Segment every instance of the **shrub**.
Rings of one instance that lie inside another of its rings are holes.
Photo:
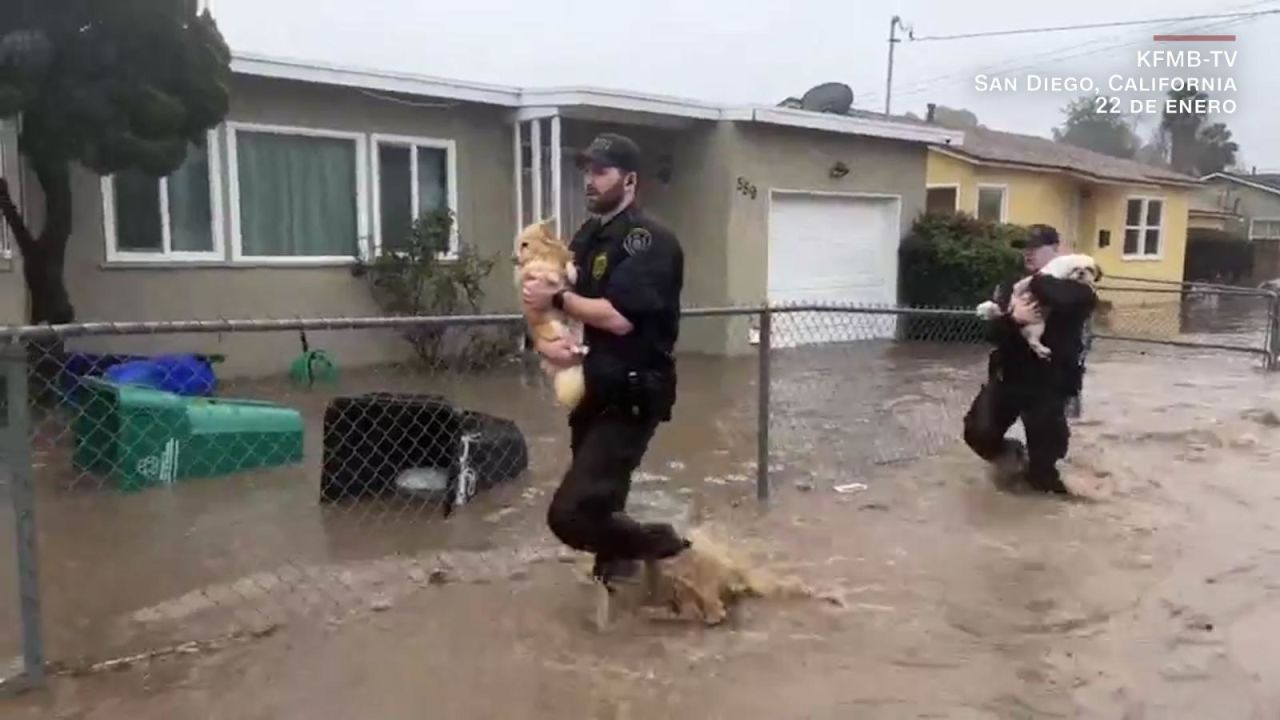
[[[990,297],[995,286],[1018,273],[1022,265],[1021,253],[1014,247],[1014,242],[1025,239],[1026,229],[1020,226],[984,221],[964,213],[922,215],[914,223],[911,232],[899,247],[900,300],[906,305],[913,307],[971,309]],[[980,320],[944,320],[912,318],[905,325],[907,339],[939,339],[978,340],[983,336]]]
[[[366,277],[374,300],[385,314],[397,316],[439,316],[478,313],[484,296],[482,284],[497,263],[498,255],[482,256],[467,244],[461,242],[456,258],[446,259],[441,256],[448,250],[454,221],[452,212],[446,209],[427,213],[415,221],[402,246],[395,248],[384,247],[372,262],[359,264],[357,274]],[[429,367],[440,366],[444,360],[444,342],[448,329],[440,326],[406,328],[402,334],[420,361]],[[495,359],[485,356],[486,361]]]

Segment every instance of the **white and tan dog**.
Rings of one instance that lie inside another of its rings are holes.
[[[514,255],[516,287],[521,288],[526,281],[535,280],[545,282],[560,288],[567,287],[576,282],[577,273],[572,254],[565,243],[555,234],[553,220],[546,220],[526,226],[517,236]],[[582,325],[569,318],[563,313],[552,308],[542,313],[528,313],[526,318],[534,336],[545,342],[567,337],[585,354],[587,349],[582,345]],[[572,411],[585,395],[585,379],[581,365],[560,369],[554,368],[544,361],[543,368],[552,378],[557,402]]]
[[[1036,273],[1064,280],[1069,280],[1086,284],[1092,288],[1104,275],[1093,257],[1081,254],[1069,254],[1055,257]],[[1020,331],[1030,347],[1040,359],[1048,359],[1051,355],[1051,350],[1041,342],[1049,310],[1043,303],[1039,303],[1040,313],[1040,321],[1022,325]],[[1030,284],[1035,275],[1030,275],[1018,281],[1013,287],[1009,302],[1016,298],[1035,299],[1030,289]],[[991,320],[1004,314],[996,302],[986,301],[977,306],[977,315],[986,320]]]

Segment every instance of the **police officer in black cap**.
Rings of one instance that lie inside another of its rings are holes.
[[[1003,474],[1010,471],[1025,472],[1027,483],[1037,490],[1055,493],[1068,493],[1055,465],[1068,451],[1069,431],[1066,413],[1069,399],[1078,395],[1081,384],[1085,326],[1098,302],[1095,292],[1085,284],[1038,274],[1032,281],[1032,293],[1044,303],[1048,314],[1042,341],[1051,351],[1051,358],[1043,361],[1033,352],[1021,334],[1019,325],[1041,318],[1041,309],[1036,302],[1011,297],[1014,279],[997,287],[992,299],[1006,312],[988,323],[988,339],[996,347],[990,354],[987,380],[964,419],[964,438],[969,447],[982,458],[997,465]],[[1059,235],[1053,227],[1047,225],[1031,225],[1023,249],[1025,272],[1035,273],[1059,253]],[[1004,436],[1018,418],[1022,418],[1027,438],[1026,446]]]
[[[633,140],[617,134],[600,134],[577,159],[585,177],[587,206],[592,216],[575,235],[570,245],[578,272],[577,284],[563,291],[531,281],[523,288],[523,302],[533,311],[555,307],[584,324],[585,357],[565,341],[539,342],[537,349],[551,364],[562,367],[582,362],[586,379],[586,395],[570,417],[572,462],[550,504],[547,521],[553,533],[568,546],[596,554],[594,575],[608,587],[616,578],[633,576],[639,561],[670,558],[690,546],[668,523],[638,523],[624,512],[632,476],[659,424],[670,420],[677,390],[673,349],[678,336],[684,257],[677,236],[644,213],[635,203],[641,151]]]

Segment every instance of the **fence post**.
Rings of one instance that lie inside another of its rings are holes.
[[[1280,370],[1280,292],[1272,294],[1270,303],[1269,326],[1267,336],[1268,340],[1267,369],[1273,371]]]
[[[767,306],[761,310],[758,344],[758,379],[757,438],[757,498],[762,503],[768,502],[770,495],[769,461],[770,457],[769,436],[770,412],[770,383],[771,309]]]
[[[38,573],[36,512],[31,451],[31,430],[26,350],[21,343],[12,343],[0,351],[0,361],[3,365],[7,425],[5,449],[11,476],[11,496],[16,534],[16,564],[22,639],[23,675],[19,681],[23,688],[40,687],[45,681],[45,666],[42,619]]]

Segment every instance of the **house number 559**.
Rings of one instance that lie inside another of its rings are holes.
[[[737,189],[740,193],[753,199],[757,198],[757,187],[744,178],[740,176],[737,179]]]

